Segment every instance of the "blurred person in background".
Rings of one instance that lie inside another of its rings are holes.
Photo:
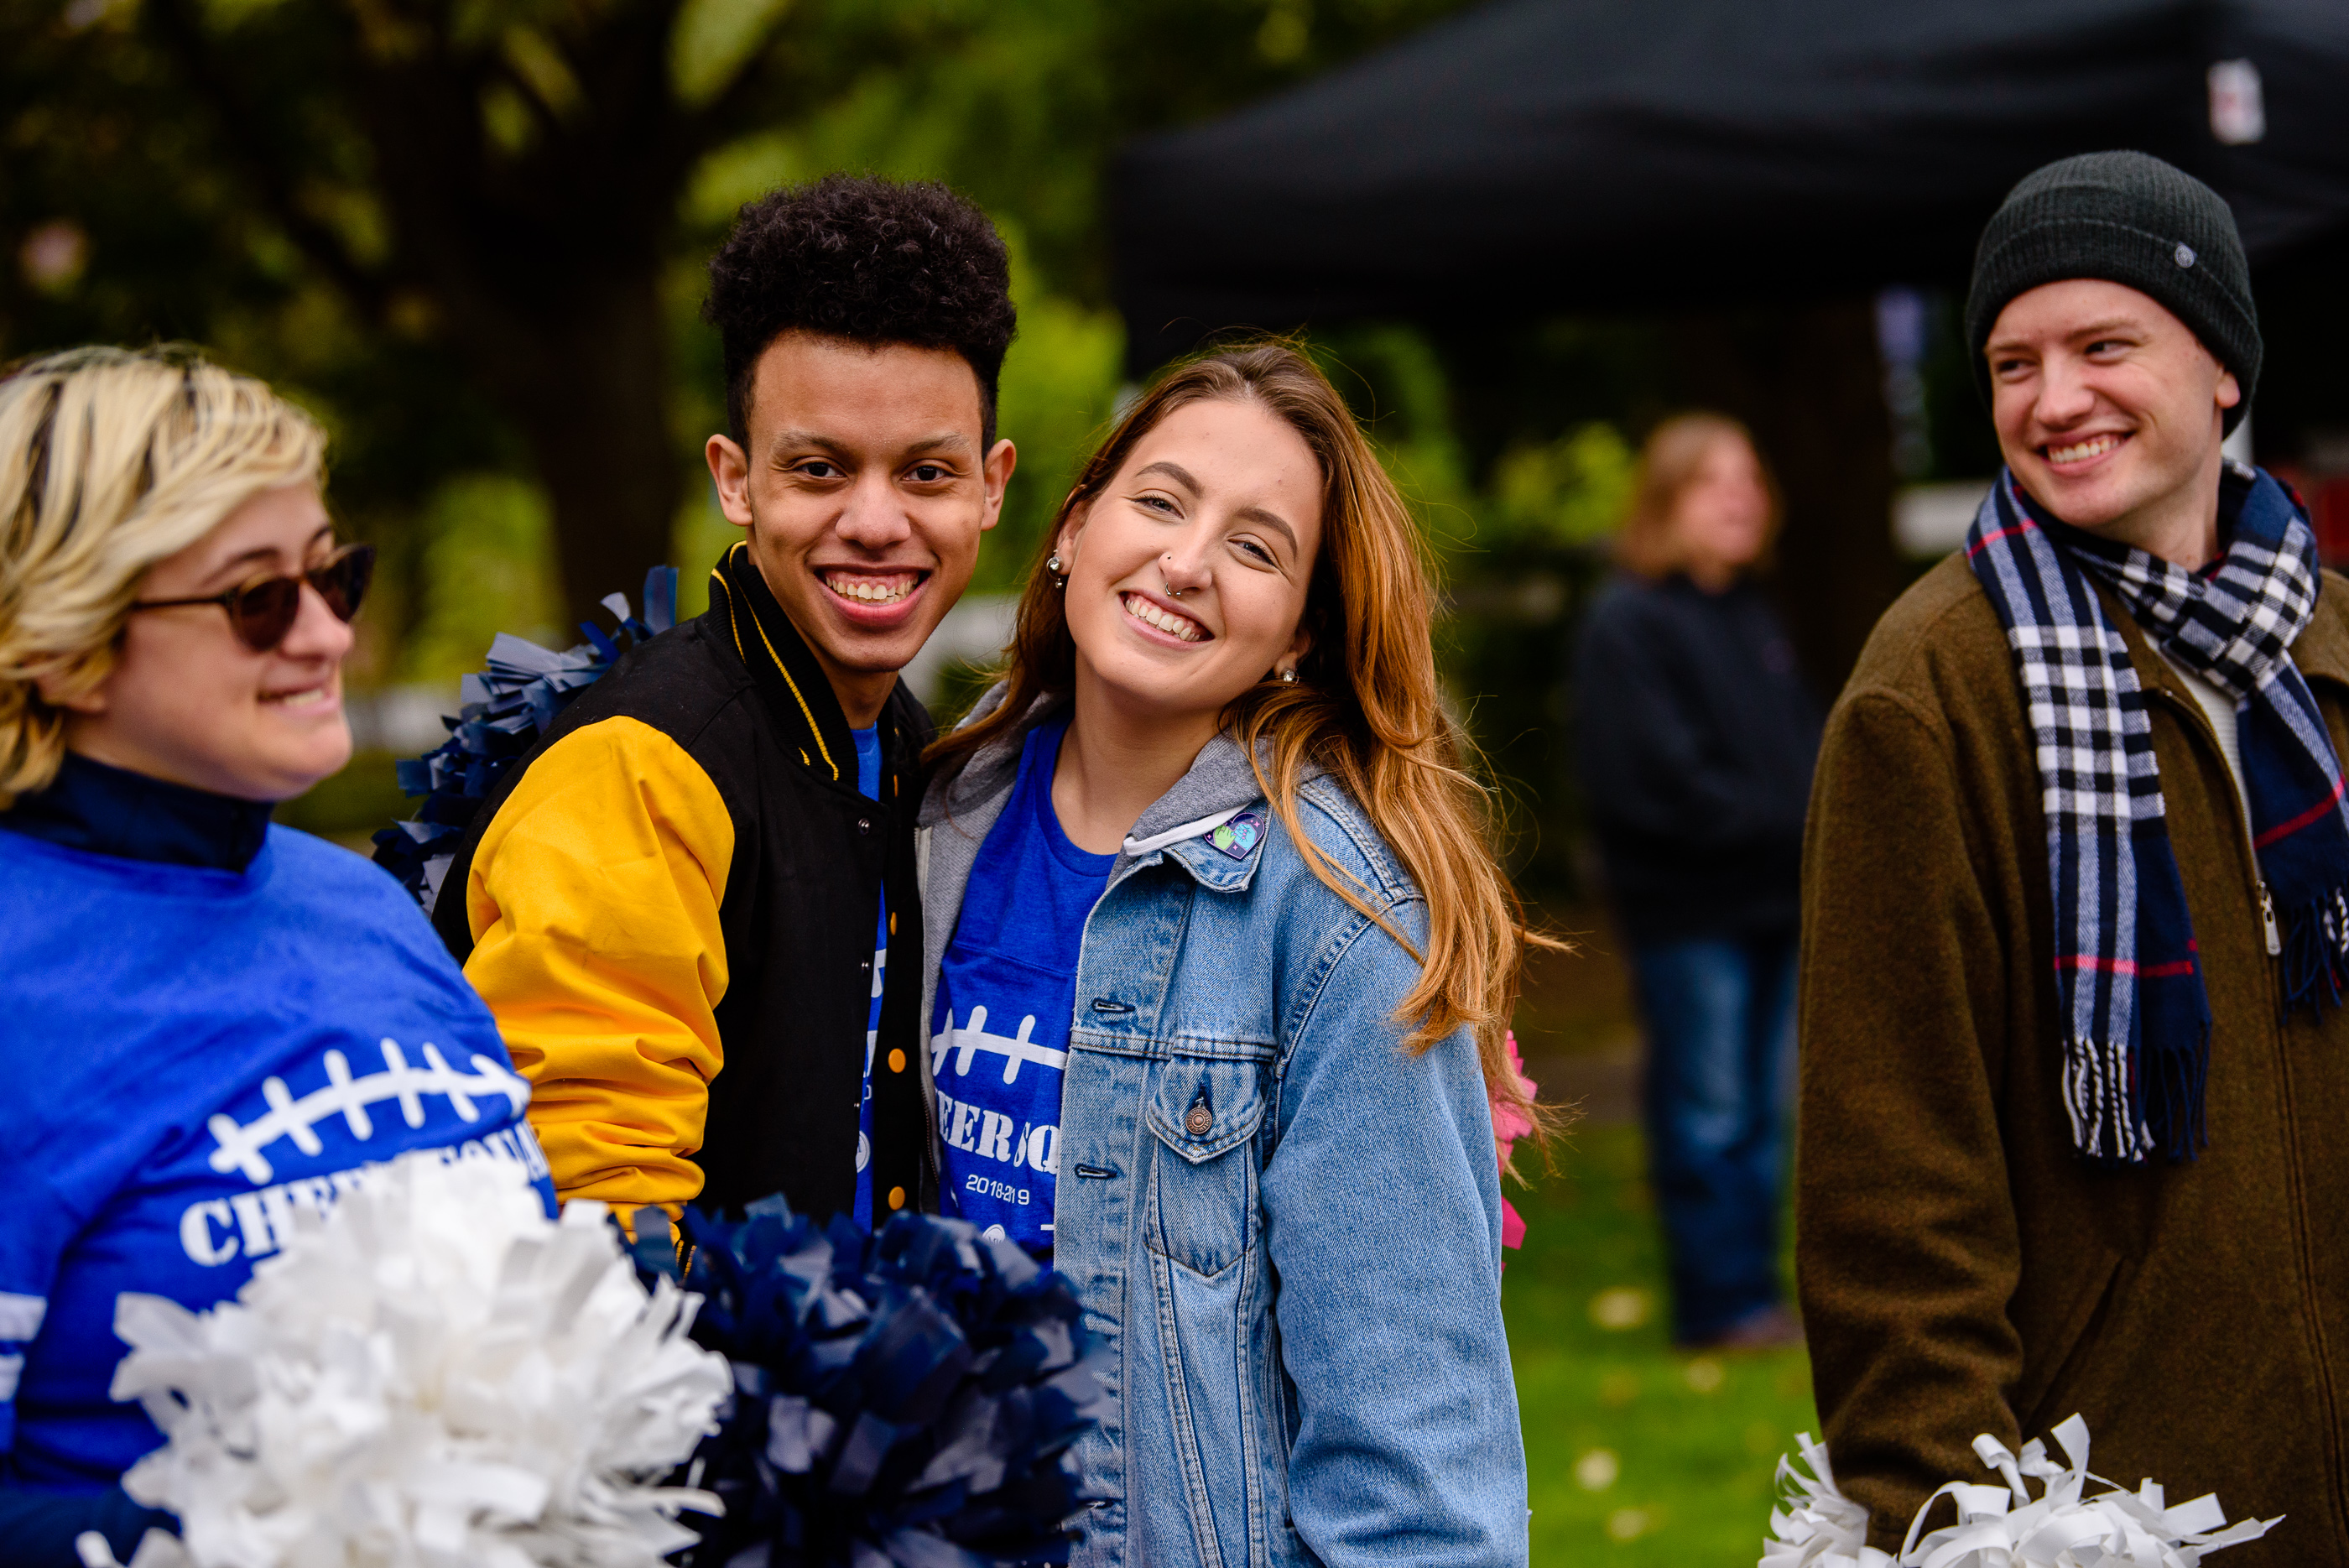
[[[324,433],[265,386],[179,352],[89,348],[17,364],[0,379],[0,1561],[15,1568],[69,1568],[78,1534],[95,1530],[126,1561],[144,1528],[171,1521],[131,1502],[118,1478],[162,1439],[142,1407],[112,1401],[117,1299],[140,1292],[201,1312],[232,1297],[283,1241],[295,1207],[316,1210],[372,1167],[414,1148],[508,1158],[545,1175],[523,1111],[528,1096],[489,1014],[400,888],[356,855],[270,822],[271,807],[341,769],[351,753],[339,676],[373,555],[337,542],[322,500]]]
[[[944,186],[834,174],[748,204],[710,265],[705,315],[721,337],[729,428],[705,443],[719,505],[743,534],[712,572],[709,611],[633,649],[570,707],[482,804],[448,872],[434,921],[491,1006],[535,1093],[531,1109],[562,1195],[678,1211],[689,1200],[731,1209],[780,1191],[798,1212],[870,1226],[901,1209],[936,1207],[936,1147],[916,1006],[922,931],[915,833],[920,752],[934,732],[923,706],[898,677],[969,583],[983,535],[997,523],[1016,453],[995,431],[998,376],[1015,327],[1005,247],[985,213]]]
[[[1501,1209],[1493,1105],[1534,1117],[1505,1043],[1526,933],[1438,692],[1428,575],[1412,517],[1339,394],[1304,354],[1277,342],[1228,348],[1174,369],[1140,399],[1080,473],[1025,590],[1003,680],[931,754],[926,1003],[946,1142],[947,1210],[1023,1244],[1071,1280],[1107,1347],[1123,1415],[1077,1442],[1089,1494],[1077,1568],[1302,1563],[1505,1568],[1526,1562],[1526,1480],[1500,1293]]]
[[[1978,1433],[2015,1449],[2076,1413],[2086,1421],[2100,1473],[2159,1479],[2181,1498],[2215,1490],[2231,1517],[2288,1516],[2271,1561],[2349,1564],[2349,1251],[2329,1231],[2349,1210],[2348,818],[2340,758],[2349,740],[2349,582],[2323,571],[2297,497],[2221,447],[2251,404],[2264,348],[2234,215],[2208,185],[2146,153],[2107,151],[2050,163],[2016,185],[1981,236],[1963,322],[2004,462],[1966,541],[1887,611],[1829,721],[1806,854],[1797,1259],[1817,1405],[1841,1489],[1871,1511],[1870,1545],[1897,1552],[1916,1510],[1944,1482],[1982,1480]]]
[[[1664,421],[1646,441],[1619,552],[1622,571],[1590,607],[1577,659],[1578,761],[1648,1036],[1644,1106],[1652,1179],[1665,1231],[1675,1342],[1684,1347],[1761,1347],[1795,1342],[1800,1334],[1784,1303],[1777,1260],[1792,1063],[1800,849],[1821,718],[1776,613],[1751,577],[1778,524],[1775,493],[1744,426],[1719,415],[1694,412]]]

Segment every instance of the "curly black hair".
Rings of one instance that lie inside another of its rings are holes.
[[[712,258],[703,317],[720,332],[730,434],[739,441],[747,440],[749,402],[757,359],[779,335],[794,328],[864,343],[950,348],[964,357],[978,380],[982,421],[982,455],[994,445],[999,367],[1017,329],[1006,250],[991,222],[978,207],[943,184],[833,173],[803,185],[785,187],[743,207],[729,237]]]

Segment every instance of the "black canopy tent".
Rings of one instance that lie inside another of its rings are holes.
[[[2074,151],[2133,145],[2193,169],[2230,197],[2256,266],[2349,225],[2349,0],[1507,0],[1438,26],[1384,52],[1227,119],[1138,142],[1117,163],[1112,197],[1120,293],[1134,367],[1146,369],[1218,327],[1476,311],[1677,308],[1962,278],[1980,224],[2013,182],[2044,161]]]
[[[2158,153],[2210,181],[2234,205],[2265,300],[2278,271],[2299,268],[2301,298],[2326,298],[2340,355],[2349,348],[2349,0],[1500,0],[1232,117],[1135,143],[1112,171],[1112,220],[1130,368],[1138,375],[1226,327],[1287,327],[1369,317],[1499,325],[1543,315],[1712,313],[1707,329],[1677,332],[1690,397],[1744,416],[1777,467],[1789,505],[1779,556],[1797,645],[1825,686],[1837,686],[1903,575],[1888,534],[1894,478],[1868,296],[1889,284],[1962,286],[1981,225],[2015,180],[2053,157],[2123,145]],[[2271,320],[2268,386],[2321,384],[2349,413],[2349,377],[2290,362]]]

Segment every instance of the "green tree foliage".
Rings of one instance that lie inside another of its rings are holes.
[[[1490,480],[1491,517],[1499,531],[1557,545],[1592,545],[1612,534],[1626,513],[1632,487],[1635,455],[1613,423],[1593,420],[1547,441],[1521,441],[1509,447],[1495,462]]]
[[[722,420],[717,341],[698,319],[703,263],[744,201],[834,168],[947,181],[987,207],[1010,243],[1021,329],[1003,370],[1002,427],[1022,453],[1000,529],[981,552],[978,592],[1019,582],[1075,470],[1112,416],[1125,377],[1102,212],[1112,159],[1133,137],[1226,111],[1341,64],[1454,10],[1463,0],[0,0],[0,358],[83,340],[194,339],[316,409],[334,433],[336,510],[386,553],[357,680],[439,679],[472,663],[490,630],[543,628],[568,643],[570,623],[665,556],[682,568],[681,609],[704,603],[707,565],[735,534],[711,506],[699,448]],[[1470,335],[1385,325],[1323,330],[1320,349],[1417,507],[1449,586],[1451,671],[1458,709],[1522,796],[1525,852],[1555,863],[1564,835],[1549,831],[1565,625],[1626,482],[1622,420],[1661,411],[1651,333],[1548,322]]]
[[[1006,410],[1035,430],[999,562],[1023,553],[1081,437],[1105,415],[1115,388],[1100,195],[1109,158],[1132,135],[1216,112],[1327,67],[1449,11],[1457,0],[0,0],[0,242],[17,265],[0,272],[0,355],[92,339],[191,338],[284,386],[319,410],[337,437],[336,489],[344,514],[390,547],[387,585],[418,614],[431,582],[420,519],[449,480],[495,470],[527,477],[548,495],[563,597],[576,614],[662,554],[680,513],[697,531],[699,441],[712,426],[716,347],[694,321],[698,266],[737,204],[778,182],[839,167],[948,180],[1001,218],[1022,249],[1027,331],[1007,370]]]
[[[560,598],[552,576],[551,522],[541,489],[512,475],[486,472],[454,477],[438,487],[419,519],[425,579],[431,587],[401,651],[398,675],[406,680],[448,682],[481,667],[482,653],[498,633],[506,630],[556,648],[576,639],[561,632]]]

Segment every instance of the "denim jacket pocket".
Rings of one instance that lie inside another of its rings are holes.
[[[1153,1210],[1145,1239],[1152,1250],[1200,1274],[1212,1276],[1225,1270],[1254,1243],[1258,1222],[1255,1165],[1249,1149],[1268,1108],[1265,1085],[1268,1063],[1176,1056],[1155,1064],[1155,1081],[1145,1099],[1145,1122],[1163,1147],[1177,1158],[1157,1159]]]

